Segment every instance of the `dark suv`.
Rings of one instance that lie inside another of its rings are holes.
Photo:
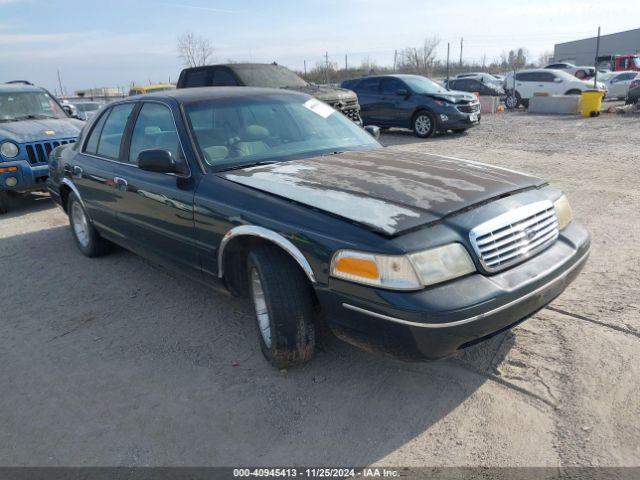
[[[297,91],[311,95],[321,101],[330,105],[356,123],[361,125],[360,108],[357,96],[351,91],[346,89],[310,84],[287,68],[276,64],[239,63],[235,64],[222,64],[182,69],[177,85],[178,89],[183,88],[213,86],[241,86],[281,88]]]
[[[465,92],[451,91],[425,77],[417,75],[389,75],[385,76],[370,76],[344,81],[341,86],[355,91],[362,109],[362,116],[364,125],[376,125],[382,127],[396,127],[412,129],[417,136],[423,138],[429,137],[438,132],[448,131],[461,132],[479,123],[481,117],[479,101],[475,95]]]

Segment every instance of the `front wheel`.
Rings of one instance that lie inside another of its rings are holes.
[[[73,235],[79,249],[86,257],[94,257],[101,256],[107,253],[111,250],[112,244],[106,240],[102,238],[91,222],[82,204],[76,194],[72,192],[69,196],[67,203],[67,210]]]
[[[420,138],[427,138],[433,136],[436,130],[436,121],[434,116],[430,112],[426,111],[421,111],[416,114],[413,123],[413,130],[416,136]]]
[[[312,358],[315,346],[314,305],[312,288],[307,278],[296,263],[284,252],[278,248],[270,245],[261,245],[250,252],[247,260],[249,287],[254,306],[261,348],[264,356],[276,368],[285,368],[307,362]]]
[[[508,109],[513,110],[517,108],[520,104],[521,103],[521,99],[520,95],[516,92],[512,93],[509,93],[506,98],[505,101],[505,105]]]
[[[8,212],[9,210],[9,197],[8,192],[4,190],[0,190],[0,214],[4,214]]]

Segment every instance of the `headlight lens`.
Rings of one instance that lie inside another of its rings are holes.
[[[560,230],[564,229],[566,226],[570,224],[573,218],[572,214],[572,210],[568,200],[566,196],[562,195],[559,199],[554,202],[554,207],[557,215],[558,225]]]
[[[425,286],[439,283],[474,272],[476,268],[465,247],[459,243],[450,244],[416,253],[410,254],[409,257],[422,281]]]
[[[476,271],[475,266],[464,246],[458,243],[455,243],[407,255],[392,256],[388,255],[379,255],[348,250],[341,250],[334,255],[331,265],[331,275],[348,281],[395,290],[414,290],[446,281]]]
[[[5,142],[0,145],[0,153],[3,156],[7,158],[13,158],[17,156],[19,151],[17,145],[11,142]]]
[[[413,290],[421,288],[422,286],[410,262],[406,256],[379,255],[348,250],[341,250],[334,255],[331,265],[331,276],[358,283],[391,289],[406,290]]]

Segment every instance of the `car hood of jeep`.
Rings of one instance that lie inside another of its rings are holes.
[[[12,122],[0,122],[0,141],[9,140],[19,143],[23,143],[53,140],[64,138],[76,138],[85,123],[74,119],[29,119]]]
[[[440,220],[463,209],[516,192],[546,184],[543,180],[510,170],[461,159],[397,150],[389,148],[346,152],[333,155],[294,160],[218,173],[222,178],[343,218],[385,235],[394,236],[411,229]]]

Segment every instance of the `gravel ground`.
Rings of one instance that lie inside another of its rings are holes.
[[[540,175],[564,189],[571,199],[575,216],[588,226],[593,239],[592,257],[577,281],[555,302],[515,329],[448,360],[427,364],[405,364],[366,353],[337,341],[324,348],[309,365],[287,371],[272,370],[261,357],[249,304],[166,272],[124,250],[100,259],[86,259],[75,249],[65,216],[44,195],[22,199],[0,222],[0,264],[2,268],[2,299],[0,303],[0,465],[281,465],[285,464],[422,466],[507,466],[640,465],[640,216],[639,116],[604,115],[596,119],[538,116],[514,113],[485,116],[481,126],[465,134],[419,141],[406,132],[393,131],[383,136],[383,142],[400,150],[432,152],[475,159]]]

